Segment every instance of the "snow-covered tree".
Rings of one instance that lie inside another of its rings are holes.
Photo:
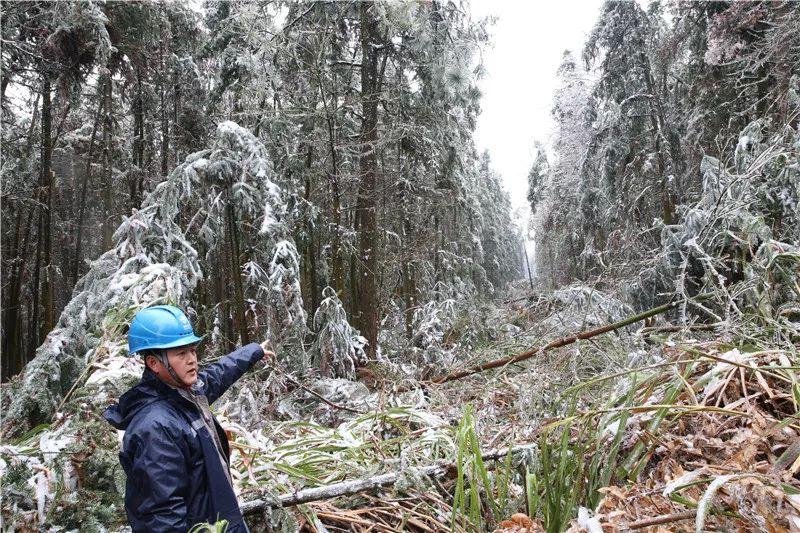
[[[19,389],[14,391],[8,419],[15,421],[15,433],[50,418],[59,402],[91,362],[85,355],[101,341],[120,343],[126,324],[138,309],[160,302],[192,307],[200,315],[195,326],[201,329],[216,316],[219,323],[235,324],[226,331],[238,336],[230,341],[237,343],[268,336],[276,340],[283,362],[302,372],[308,364],[302,344],[306,321],[297,276],[298,258],[286,224],[286,205],[281,191],[270,178],[271,171],[264,147],[248,132],[230,121],[219,125],[212,148],[191,155],[146,197],[140,209],[127,218],[114,233],[115,246],[98,259],[76,287],[73,297],[61,316],[57,328],[50,332],[27,369]],[[214,303],[208,300],[211,286],[219,289]],[[230,262],[222,265],[217,260],[222,251]],[[223,280],[231,284],[226,292],[222,286]]]
[[[365,339],[349,324],[346,314],[341,302],[332,287],[326,287],[322,294],[324,298],[314,315],[313,326],[316,337],[314,345],[315,357],[319,359],[316,364],[322,376],[355,379],[356,367],[363,363],[364,356],[363,347]]]

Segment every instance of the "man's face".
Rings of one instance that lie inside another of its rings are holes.
[[[197,344],[183,346],[167,350],[167,355],[170,365],[186,387],[190,387],[197,381],[198,375],[198,367]]]

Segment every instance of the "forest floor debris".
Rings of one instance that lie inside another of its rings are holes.
[[[796,356],[783,350],[733,347],[719,342],[686,343],[669,350],[668,362],[674,363],[674,372],[652,376],[636,385],[635,397],[647,396],[647,402],[630,406],[625,430],[628,434],[621,444],[616,484],[598,488],[603,497],[596,507],[596,516],[602,526],[615,530],[644,528],[689,531],[720,527],[743,530],[800,531],[800,389]],[[571,531],[583,530],[574,522]]]
[[[547,352],[540,357],[460,380],[397,394],[396,390],[409,381],[408,374],[376,365],[370,386],[346,380],[321,379],[307,382],[304,390],[283,382],[278,392],[263,384],[280,377],[272,370],[258,371],[214,406],[232,444],[232,474],[241,502],[390,473],[399,474],[386,488],[299,505],[269,518],[275,531],[498,531],[507,532],[631,530],[693,530],[702,527],[772,528],[777,531],[800,531],[800,440],[798,351],[764,341],[734,342],[717,331],[670,329],[639,334],[631,328]],[[122,531],[124,521],[121,502],[124,477],[116,460],[118,437],[98,416],[107,401],[125,391],[140,371],[110,341],[52,422],[0,447],[0,466],[4,491],[3,528],[22,532],[27,527]],[[520,328],[515,337],[503,336],[474,345],[469,357],[475,362],[493,359],[518,344],[531,346],[553,338],[544,316],[568,311],[559,300],[545,305],[512,304],[495,316]],[[485,451],[524,444],[526,452],[484,461]],[[454,465],[443,477],[417,475],[423,468],[446,463]],[[592,312],[576,308],[572,318]],[[271,405],[258,394],[269,395]]]

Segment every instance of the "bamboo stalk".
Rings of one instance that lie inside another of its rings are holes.
[[[269,508],[294,506],[315,501],[326,500],[342,496],[347,496],[392,485],[400,478],[401,472],[390,473],[317,487],[304,489],[272,499],[256,499],[243,503],[240,508],[243,515],[253,514]],[[456,470],[456,463],[445,463],[423,467],[417,470],[418,474],[430,477],[440,477]],[[505,448],[488,453],[482,456],[484,461],[497,460],[504,457],[509,453],[516,454],[529,450],[533,445],[527,444],[521,446]]]
[[[439,384],[460,379],[474,374],[526,360],[534,356],[550,350],[568,345],[580,340],[588,339],[602,334],[620,329],[624,327],[670,310],[678,306],[683,300],[679,300],[643,312],[614,323],[598,328],[558,339],[542,347],[538,347],[519,354],[487,362],[467,369],[436,377],[431,380],[434,384]]]

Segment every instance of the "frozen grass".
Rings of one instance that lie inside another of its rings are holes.
[[[306,422],[290,422],[273,425],[268,434],[245,433],[227,425],[235,433],[233,467],[243,474],[241,487],[245,490],[267,485],[279,492],[286,492],[303,487],[317,486],[398,469],[430,464],[453,456],[456,448],[453,432],[442,419],[425,411],[408,407],[396,407],[358,417],[333,428]]]

